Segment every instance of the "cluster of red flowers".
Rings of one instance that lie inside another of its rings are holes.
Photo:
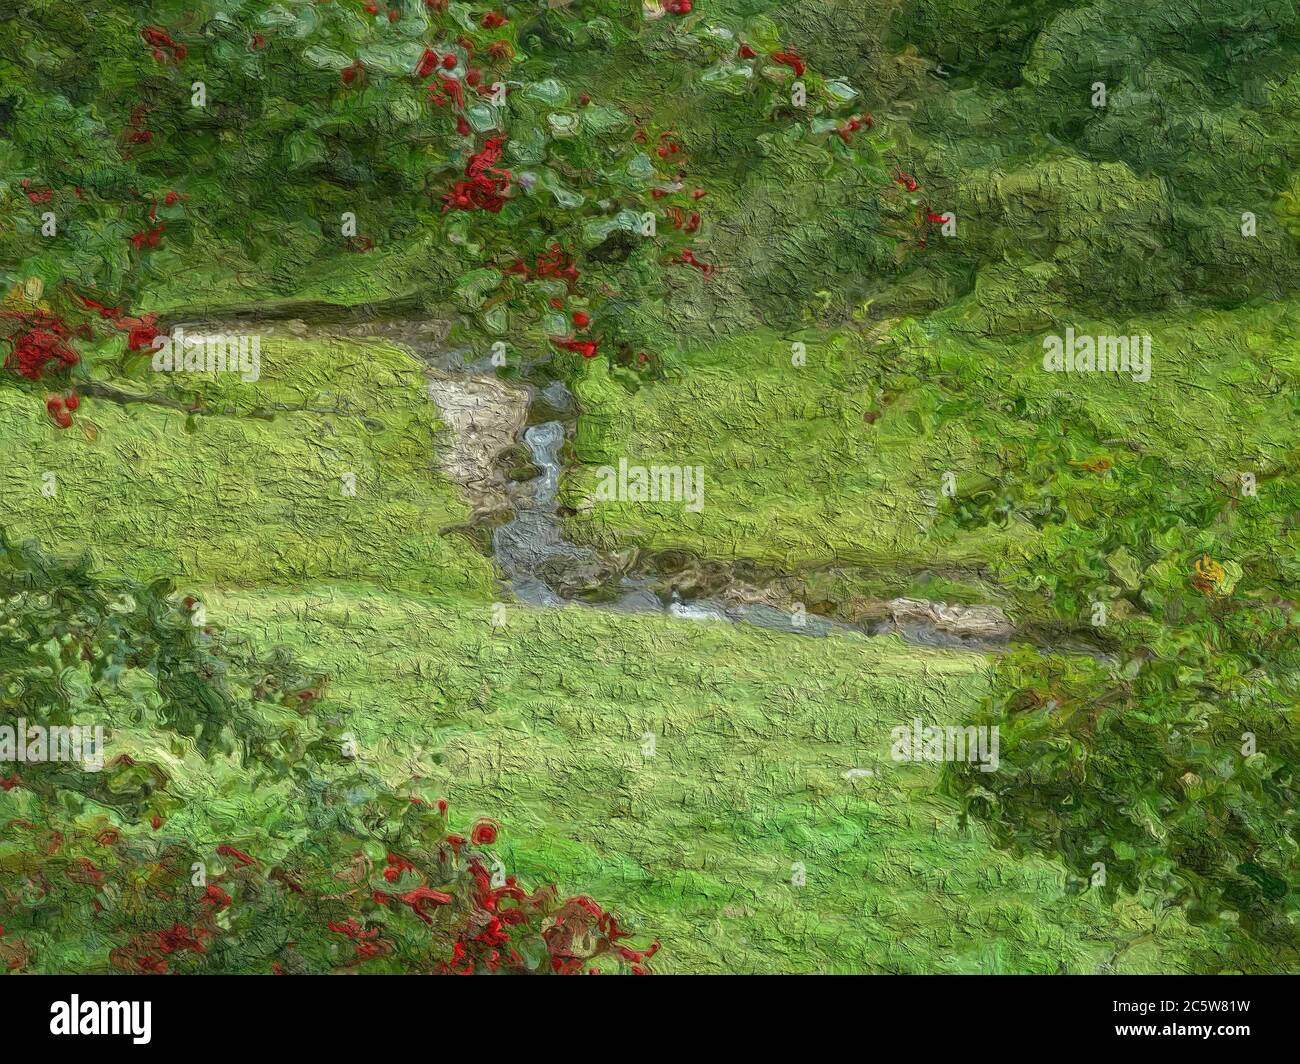
[[[138,231],[130,235],[129,239],[135,250],[139,251],[145,248],[157,248],[165,230],[165,224],[159,224],[144,230]]]
[[[112,950],[109,957],[114,966],[129,973],[140,974],[168,974],[167,957],[188,950],[200,955],[206,953],[205,940],[211,937],[211,931],[198,925],[191,928],[177,921],[171,927],[155,932],[143,932],[132,937],[128,945]]]
[[[806,68],[803,60],[794,50],[784,50],[771,53],[770,58],[776,63],[790,67],[797,77],[802,77]]]
[[[466,168],[466,179],[455,182],[452,187],[444,196],[444,210],[485,210],[491,213],[498,213],[505,204],[505,194],[509,191],[512,175],[510,170],[495,166],[500,159],[504,142],[504,138],[489,138],[482,149],[471,156]]]
[[[72,413],[78,409],[80,401],[78,396],[74,393],[68,393],[67,397],[56,395],[49,396],[46,401],[46,411],[59,428],[69,428],[72,423]]]
[[[86,297],[81,297],[81,301],[87,308],[97,311],[102,318],[109,319],[117,329],[127,332],[128,350],[132,352],[149,348],[160,332],[157,326],[157,315],[152,313],[137,317],[123,315],[122,308],[105,306],[97,301]],[[169,199],[177,194],[168,192]]]
[[[40,380],[53,362],[56,370],[68,369],[80,362],[80,356],[68,343],[72,331],[60,318],[40,311],[5,311],[2,317],[19,320],[22,330],[12,342],[14,347],[5,362],[5,367],[30,380]]]
[[[682,208],[675,206],[669,206],[668,211],[669,218],[675,228],[689,234],[697,232],[701,222],[701,215],[699,211],[691,212],[688,218]]]
[[[157,933],[160,952],[165,955],[189,949],[197,953],[207,952],[203,942],[211,934],[206,928],[196,926],[192,930],[178,922],[170,928]]]
[[[450,53],[442,57],[431,49],[426,48],[422,54],[416,68],[416,76],[420,78],[427,77],[440,67],[447,70],[454,69],[458,63],[457,55]]]
[[[201,904],[210,907],[212,912],[220,912],[232,905],[232,898],[222,888],[215,884],[210,884],[201,900]]]
[[[692,0],[663,0],[662,6],[668,13],[680,16],[683,16],[690,13],[693,8]]]
[[[363,929],[353,917],[344,922],[329,922],[326,927],[332,932],[345,935],[354,941],[354,954],[351,964],[358,964],[388,952],[390,947],[379,938],[380,929]]]
[[[682,250],[680,254],[674,261],[681,264],[693,267],[698,270],[705,276],[711,275],[715,268],[712,264],[709,264],[697,259],[692,250],[688,248]]]
[[[853,116],[842,126],[837,129],[837,134],[845,144],[850,143],[853,134],[863,129],[871,129],[874,125],[874,119],[870,114]]]
[[[657,941],[643,951],[618,944],[620,939],[631,937],[620,928],[617,919],[587,896],[577,896],[565,902],[547,928],[542,932],[555,974],[579,974],[590,959],[607,950],[614,952],[628,962],[632,975],[649,975],[645,963],[658,952],[660,945]],[[600,974],[600,968],[588,968],[588,974]],[[598,944],[594,950],[588,945],[594,938]]]
[[[590,340],[579,340],[575,338],[570,338],[553,336],[549,338],[557,347],[580,354],[585,359],[594,358],[598,353],[599,342]]]
[[[187,47],[177,42],[163,28],[156,26],[146,26],[141,31],[141,35],[146,44],[150,46],[154,58],[160,62],[166,61],[169,57],[179,63],[187,54]]]
[[[49,202],[53,196],[52,190],[44,190],[32,191],[32,179],[24,177],[20,182],[20,186],[24,191],[31,203],[36,204],[41,204]]]

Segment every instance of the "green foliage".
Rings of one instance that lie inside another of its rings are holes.
[[[0,539],[0,662],[5,678],[0,723],[28,742],[27,726],[81,725],[106,732],[97,759],[26,761],[0,784],[0,965],[12,971],[239,972],[326,972],[361,967],[369,971],[439,973],[643,971],[658,945],[633,950],[616,918],[585,897],[562,901],[554,887],[527,893],[489,849],[499,833],[495,822],[479,821],[466,838],[450,833],[445,801],[393,788],[358,764],[349,736],[322,706],[327,678],[305,672],[283,648],[259,654],[195,622],[200,603],[176,600],[169,584],[99,579],[81,562],[62,561]],[[230,792],[245,795],[237,827],[222,815]],[[215,794],[194,795],[189,779],[215,776]],[[254,812],[247,797],[267,788],[266,806]]]
[[[784,54],[774,26],[754,34],[764,53],[740,61],[736,32],[720,24],[607,13],[594,4],[511,14],[501,25],[485,25],[490,5],[402,5],[396,22],[341,4],[208,1],[196,9],[160,4],[148,15],[125,3],[89,10],[27,3],[0,31],[0,112],[8,116],[3,162],[12,179],[0,186],[0,261],[10,282],[33,278],[136,311],[175,276],[205,272],[216,258],[240,272],[245,286],[264,293],[297,293],[325,279],[383,271],[403,289],[441,293],[426,300],[463,313],[467,339],[503,339],[533,356],[574,335],[569,312],[592,312],[596,324],[580,342],[626,352],[651,338],[635,308],[667,305],[671,275],[696,262],[711,270],[708,254],[681,255],[704,235],[684,162],[706,148],[739,164],[735,142],[705,146],[703,122],[681,133],[652,112],[570,87],[563,55],[573,44],[604,41],[672,65],[677,93],[694,100],[726,99],[737,138],[771,156],[799,152],[823,165],[874,158],[872,138],[841,136],[856,92],[811,70],[801,77],[807,103],[792,104],[793,68],[769,57]],[[59,220],[56,236],[40,235],[45,212]],[[414,242],[422,254],[398,261],[393,250]]]

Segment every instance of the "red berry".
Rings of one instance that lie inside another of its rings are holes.
[[[70,393],[65,400],[66,409],[73,411],[78,409],[80,400],[78,396],[74,393]]]
[[[443,57],[442,62],[443,68],[449,70],[454,68],[457,64],[458,60],[455,54],[449,54]]]
[[[392,23],[396,23],[400,18],[400,12],[395,9],[390,9],[387,14],[388,20]]]
[[[590,318],[588,314],[579,310],[573,316],[573,322],[576,328],[586,328],[590,323]]]

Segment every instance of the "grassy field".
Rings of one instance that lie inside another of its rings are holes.
[[[959,720],[982,688],[983,660],[976,655],[920,650],[889,639],[798,639],[742,627],[609,614],[576,607],[550,611],[510,607],[497,628],[488,603],[333,585],[302,590],[210,595],[214,622],[266,645],[290,645],[310,667],[330,673],[329,704],[343,709],[364,759],[398,783],[413,775],[438,784],[459,820],[487,814],[503,820],[503,859],[530,881],[554,881],[597,897],[664,941],[656,971],[1093,972],[1117,952],[1120,971],[1179,970],[1206,937],[1172,916],[1152,940],[1150,916],[1132,900],[1114,909],[1092,897],[1068,894],[1062,870],[1043,860],[1020,860],[989,847],[980,829],[958,830],[955,806],[931,794],[940,766],[890,761],[889,729],[916,716],[931,724]],[[806,866],[806,886],[791,885],[796,861]],[[872,768],[875,777],[845,780],[850,768]],[[654,756],[642,755],[646,732],[654,735]]]
[[[979,563],[998,547],[988,540],[932,546],[925,539],[944,470],[969,468],[978,452],[967,430],[952,423],[927,438],[919,432],[921,418],[934,419],[924,395],[903,396],[874,427],[863,420],[866,413],[880,410],[881,354],[848,335],[802,338],[808,364],[792,366],[792,339],[760,334],[681,355],[668,380],[630,394],[598,364],[589,365],[577,391],[584,408],[575,447],[584,467],[567,480],[567,502],[581,509],[596,487],[596,467],[626,457],[631,464],[703,464],[706,483],[701,513],[683,513],[680,503],[600,503],[573,522],[583,534],[599,541],[602,533],[647,547],[688,549],[712,558],[748,557],[787,568],[835,560],[858,565],[901,561],[955,565]]]
[[[1025,522],[958,532],[940,523],[942,477],[952,471],[957,491],[996,481],[1049,480],[1081,526],[1105,515],[1105,481],[1084,466],[1101,460],[1117,466],[1141,456],[1157,458],[1184,478],[1234,480],[1239,471],[1259,471],[1289,446],[1294,426],[1291,395],[1300,367],[1296,304],[1279,304],[1235,312],[1202,312],[1115,323],[1072,319],[1076,334],[1151,334],[1152,379],[1140,384],[1126,374],[1045,373],[1041,336],[1010,341],[987,335],[977,294],[940,316],[898,322],[869,340],[852,331],[782,337],[765,333],[677,354],[664,381],[629,392],[598,363],[587,366],[577,390],[584,407],[575,449],[582,466],[565,480],[566,501],[580,512],[570,523],[574,535],[597,543],[681,549],[709,558],[749,558],[780,568],[825,564],[942,568],[984,564],[1013,576],[1034,529]],[[705,492],[701,513],[686,513],[675,503],[591,502],[601,464],[704,464]],[[791,364],[794,340],[805,343],[806,366]]]
[[[240,384],[236,375],[183,378],[213,416],[194,416],[153,405],[88,399],[70,430],[57,430],[32,396],[0,392],[0,435],[10,456],[0,477],[0,500],[13,538],[35,537],[48,547],[92,549],[107,568],[143,576],[174,576],[180,582],[256,587],[328,579],[364,579],[391,586],[452,589],[486,595],[492,581],[490,564],[444,530],[465,520],[469,510],[455,487],[436,475],[433,456],[439,425],[418,366],[408,355],[384,345],[353,346],[315,341],[266,340],[262,345],[262,376],[256,384]],[[251,416],[252,408],[278,404],[349,413],[285,412],[267,420]],[[163,393],[159,376],[148,374],[119,382],[141,394]],[[41,493],[47,472],[57,477],[55,495]],[[345,473],[354,476],[355,495],[345,495]]]
[[[396,783],[416,775],[442,786],[459,818],[492,815],[505,822],[505,857],[526,879],[590,893],[663,938],[662,971],[1095,971],[1118,951],[1121,971],[1186,967],[1203,937],[1170,920],[1150,939],[1150,918],[1135,901],[1114,910],[1094,898],[1069,894],[1060,868],[992,850],[978,829],[958,830],[955,805],[933,795],[937,765],[897,765],[888,758],[889,729],[916,716],[935,723],[959,721],[983,689],[983,658],[908,648],[892,640],[788,638],[760,630],[570,609],[551,611],[507,607],[504,626],[492,626],[493,584],[489,563],[438,530],[464,518],[464,504],[429,461],[438,429],[415,363],[395,348],[274,340],[263,347],[263,380],[247,390],[211,379],[196,386],[213,415],[194,418],[158,406],[91,401],[78,415],[98,436],[54,429],[29,397],[0,396],[0,427],[13,455],[0,481],[10,529],[67,549],[90,545],[106,568],[142,576],[172,574],[207,603],[210,623],[265,646],[286,645],[330,679],[327,704],[345,714],[366,759]],[[195,837],[231,838],[278,801],[274,786],[251,798],[238,785],[238,773],[171,751],[178,786],[190,795]],[[377,432],[350,416],[284,412],[268,422],[251,416],[255,402],[348,408],[384,422]],[[828,414],[826,434],[807,441],[827,458],[848,435],[848,422]],[[762,480],[732,484],[737,506],[744,490],[762,500]],[[339,492],[341,470],[358,473],[355,499]],[[302,828],[285,808],[278,829],[286,838]],[[46,469],[59,478],[54,498],[39,492]],[[847,538],[852,525],[846,514],[826,525]],[[770,342],[753,341],[751,358],[772,357]],[[790,883],[796,861],[806,866],[806,886]],[[851,768],[870,768],[876,776],[847,781]],[[654,757],[641,754],[646,732],[655,736]]]

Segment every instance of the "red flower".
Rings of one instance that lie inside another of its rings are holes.
[[[360,926],[355,918],[350,917],[343,923],[328,922],[326,926],[332,932],[342,934],[358,940],[373,939],[379,935],[379,929],[372,929],[368,932]]]
[[[599,346],[597,341],[580,341],[576,339],[551,336],[550,341],[559,347],[579,354],[587,360],[597,356]]]
[[[405,894],[399,896],[399,900],[410,907],[415,914],[426,923],[432,923],[432,919],[424,910],[425,904],[436,905],[450,904],[453,900],[452,896],[444,892],[421,886]]]
[[[387,856],[387,862],[389,866],[383,873],[385,880],[391,883],[396,882],[405,871],[416,872],[416,868],[411,862],[397,854],[389,852]]]
[[[210,884],[205,894],[201,900],[201,904],[212,906],[214,912],[219,912],[228,907],[232,901],[231,897],[216,884]]]
[[[161,237],[165,230],[165,225],[161,224],[150,229],[137,232],[131,235],[129,239],[133,246],[138,251],[146,247],[155,248],[159,246]]]
[[[166,53],[170,51],[173,59],[179,62],[187,56],[187,50],[185,46],[174,41],[167,32],[160,27],[154,26],[147,26],[141,29],[142,39],[151,47],[154,57],[159,61],[165,61]]]
[[[563,249],[560,244],[552,244],[548,252],[539,253],[536,258],[536,272],[538,277],[556,276],[565,280],[571,287],[578,280],[579,272],[569,256]]]
[[[578,311],[573,316],[573,322],[575,327],[580,328],[586,328],[590,323],[590,316],[586,313],[582,311]]]
[[[205,947],[202,940],[210,934],[206,929],[196,927],[192,931],[183,924],[175,923],[171,928],[157,933],[159,950],[164,955],[189,949],[197,953],[205,953]]]
[[[801,77],[805,71],[805,64],[801,57],[795,52],[791,50],[772,52],[771,59],[779,64],[789,66],[794,72],[797,77]]]
[[[236,861],[236,867],[245,867],[255,863],[251,857],[239,850],[225,844],[217,845],[216,853],[221,856],[230,857]]]
[[[491,213],[498,213],[505,204],[505,193],[509,191],[512,175],[510,171],[495,166],[500,158],[504,141],[500,138],[489,138],[481,150],[470,157],[466,167],[467,180],[455,182],[451,190],[444,195],[444,210],[486,210]],[[459,92],[459,83],[452,82],[456,85]]]
[[[485,846],[493,844],[496,840],[498,832],[498,825],[492,820],[484,818],[475,822],[471,829],[471,842],[476,846]]]
[[[83,304],[87,307],[98,311],[101,317],[106,318],[114,318],[120,315],[122,308],[111,308],[99,303],[95,300],[84,297],[80,297]]]
[[[690,249],[684,249],[676,261],[682,264],[691,266],[697,269],[705,276],[709,276],[715,268],[713,265],[705,263],[697,259],[694,254]]]
[[[52,361],[57,361],[61,364],[56,368],[65,369],[80,363],[80,356],[66,341],[67,329],[56,319],[40,313],[33,315],[24,315],[24,320],[34,326],[14,340],[13,350],[4,365],[30,380],[40,380]]]
[[[848,144],[853,134],[864,128],[869,129],[874,126],[874,119],[869,115],[852,117],[847,123],[836,131],[844,143]]]
[[[493,11],[484,15],[481,21],[481,25],[485,28],[491,29],[498,28],[503,25],[508,21],[505,16],[497,12]]]
[[[161,334],[156,326],[157,314],[148,314],[141,317],[121,317],[114,323],[118,328],[127,330],[127,339],[128,351],[136,351],[151,347],[155,339]]]
[[[440,61],[440,59],[436,53],[430,49],[425,48],[416,68],[416,76],[421,78],[426,77],[436,69]]]

